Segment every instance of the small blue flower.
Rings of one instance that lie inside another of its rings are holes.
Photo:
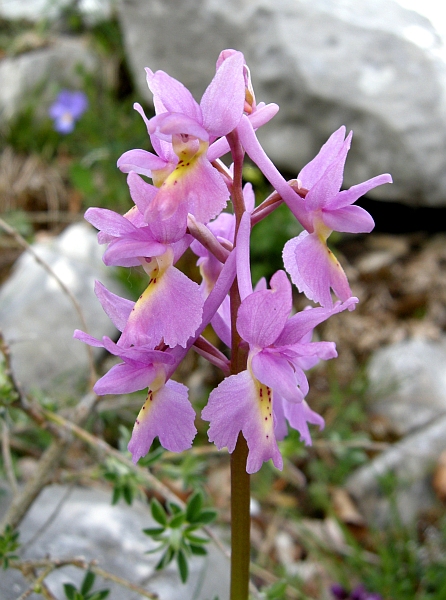
[[[54,120],[54,128],[58,133],[67,134],[73,131],[75,123],[78,120],[88,107],[88,101],[86,96],[83,92],[79,91],[62,90],[58,95],[55,101],[50,107],[48,113],[50,117]]]

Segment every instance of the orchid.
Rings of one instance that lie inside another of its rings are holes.
[[[135,226],[131,220],[106,209],[95,208],[87,211],[86,218],[100,230],[100,241],[110,243],[104,255],[104,264],[127,266],[141,265],[149,277],[149,284],[136,303],[127,303],[126,322],[122,329],[118,328],[122,333],[119,343],[124,346],[139,345],[150,345],[154,348],[162,341],[169,346],[185,345],[189,337],[193,336],[201,321],[203,301],[198,285],[173,266],[189,245],[193,238],[184,235],[175,244],[166,244],[156,241],[156,237],[163,239],[163,233],[166,227]],[[102,299],[105,293],[100,292]]]
[[[117,163],[126,172],[130,170],[151,176],[154,183],[159,189],[150,207],[145,214],[146,220],[159,219],[164,220],[174,215],[182,203],[186,204],[188,212],[204,223],[217,216],[226,205],[229,197],[225,182],[206,157],[210,142],[229,133],[235,128],[243,113],[245,90],[243,74],[244,56],[239,52],[235,52],[220,64],[215,76],[198,104],[187,89],[179,82],[162,71],[153,72],[146,68],[148,86],[153,93],[157,115],[146,122],[152,143],[160,152],[159,157],[140,150],[125,154]]]
[[[351,139],[351,134],[345,139],[345,127],[340,127],[329,139],[314,159],[303,168],[292,185],[288,185],[260,146],[251,123],[245,116],[237,128],[247,153],[272,184],[306,231],[302,232],[298,237],[288,241],[284,248],[283,257],[285,268],[290,275],[294,284],[310,299],[328,307],[334,305],[330,290],[332,289],[339,299],[346,300],[352,295],[346,276],[339,262],[327,245],[327,239],[333,231],[353,233],[368,233],[374,228],[374,222],[369,213],[360,207],[352,205],[358,198],[377,186],[393,181],[389,174],[380,175],[341,192],[344,166]]]
[[[160,441],[165,448],[171,451],[180,452],[191,447],[196,431],[194,423],[195,412],[188,399],[187,387],[174,381],[166,381],[167,376],[166,367],[175,363],[174,357],[167,353],[144,346],[125,348],[116,344],[105,335],[101,341],[77,329],[74,334],[75,338],[95,347],[103,347],[113,354],[120,357],[123,361],[110,369],[107,374],[98,380],[93,389],[99,395],[114,393],[128,393],[149,388],[146,400],[136,420],[129,448],[135,463],[148,452],[155,437],[159,437]]]
[[[345,127],[340,127],[323,146],[317,156],[300,171],[298,178],[301,194],[305,193],[305,209],[307,213],[307,231],[302,232],[299,236],[288,241],[284,248],[283,257],[285,267],[298,289],[304,292],[307,297],[324,306],[332,306],[331,287],[338,298],[345,301],[352,295],[346,275],[339,262],[327,245],[327,239],[333,231],[352,233],[369,233],[374,227],[374,221],[368,212],[362,208],[353,204],[358,198],[377,186],[392,182],[391,176],[385,173],[340,192],[345,161],[350,145],[352,132],[345,139]]]
[[[326,360],[336,356],[335,345],[330,342],[308,342],[306,336],[318,324],[330,316],[351,306],[358,300],[354,298],[343,304],[337,304],[330,311],[322,308],[305,311],[289,319],[292,303],[291,286],[284,271],[279,271],[271,278],[271,289],[254,291],[243,300],[238,313],[237,328],[241,336],[249,345],[249,351],[246,370],[225,379],[210,395],[208,405],[202,410],[202,418],[211,422],[208,434],[210,441],[214,441],[219,449],[227,445],[229,452],[233,452],[240,430],[247,441],[249,450],[247,468],[248,473],[258,472],[263,462],[271,458],[276,468],[282,468],[283,463],[277,444],[277,439],[284,439],[286,432],[285,418],[292,427],[298,430],[306,443],[311,444],[307,421],[323,427],[323,419],[315,413],[303,402],[308,390],[308,383],[300,361],[311,356]]]
[[[279,445],[291,428],[299,432],[303,444],[312,445],[310,426],[324,427],[324,418],[310,406],[307,370],[338,355],[334,341],[312,341],[314,328],[342,311],[353,310],[359,299],[353,297],[345,273],[326,243],[332,231],[359,233],[371,231],[374,225],[372,217],[353,202],[375,187],[392,181],[386,173],[341,192],[344,165],[352,136],[341,126],[292,182],[286,182],[258,142],[256,130],[274,116],[279,107],[257,102],[249,71],[242,53],[228,48],[219,55],[214,76],[199,104],[183,84],[162,71],[146,70],[147,83],[153,95],[156,116],[147,118],[139,103],[134,106],[144,120],[154,153],[139,149],[126,151],[118,160],[118,167],[126,174],[132,205],[123,216],[107,209],[89,208],[85,218],[98,229],[98,242],[107,245],[103,257],[106,265],[128,267],[141,266],[148,278],[147,288],[136,301],[118,296],[96,282],[95,294],[119,332],[116,342],[105,336],[100,340],[76,329],[74,337],[92,346],[102,347],[121,359],[93,386],[96,394],[125,393],[147,389],[147,397],[137,416],[128,448],[135,463],[148,452],[156,436],[163,447],[176,453],[191,447],[196,431],[195,414],[186,385],[170,379],[191,348],[220,370],[224,379],[211,393],[200,417],[209,423],[208,437],[220,450],[225,446],[232,455],[231,467],[236,497],[232,505],[238,526],[233,531],[231,600],[248,598],[249,544],[249,476],[270,460],[278,470],[284,465]],[[252,283],[250,256],[251,228],[271,214],[282,201],[305,230],[286,244],[283,253],[285,269],[272,274],[268,287],[265,279]],[[275,189],[256,209],[252,185],[242,185],[244,153],[253,160]],[[196,254],[200,280],[194,281],[178,269],[179,260],[189,248]],[[310,307],[294,314],[292,288],[288,275],[297,288],[320,306]],[[233,162],[229,168],[219,159],[229,151]],[[213,327],[212,339],[206,334]]]

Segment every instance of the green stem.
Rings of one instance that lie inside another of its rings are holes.
[[[246,470],[248,451],[247,442],[240,431],[235,450],[231,456],[231,577],[230,600],[248,600],[249,592],[250,540],[250,477]],[[236,221],[234,244],[236,239],[238,228],[245,209],[242,186],[242,172],[244,153],[236,131],[227,136],[234,164],[232,195],[231,193]],[[247,349],[243,343],[236,327],[237,314],[241,301],[236,277],[230,292],[232,341],[231,374],[237,374],[246,369]]]
[[[246,471],[246,464],[248,453],[247,442],[240,432],[235,449],[231,456],[231,544],[232,548],[231,555],[231,577],[230,600],[247,600],[249,592],[250,537],[250,476]]]

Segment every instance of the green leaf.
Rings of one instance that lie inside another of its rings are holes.
[[[208,538],[204,538],[197,536],[190,534],[192,533],[185,532],[185,535],[184,533],[186,539],[193,544],[200,545],[206,544],[210,541]]]
[[[182,510],[178,505],[168,502],[168,506],[170,513],[174,515],[178,514],[183,511]]]
[[[125,485],[123,488],[123,495],[125,500],[128,505],[131,505],[133,501],[133,490],[130,485]]]
[[[111,590],[102,590],[97,592],[96,592],[86,598],[86,600],[102,600],[106,598],[109,595],[110,591]]]
[[[143,533],[153,538],[162,534],[165,532],[165,528],[146,528],[148,529],[143,529]]]
[[[92,588],[94,584],[95,578],[95,574],[90,571],[89,570],[86,574],[84,579],[80,590],[82,595],[86,595]]]
[[[189,543],[189,548],[192,553],[192,554],[196,555],[203,556],[207,555],[207,549],[200,545],[190,544]]]
[[[69,582],[68,584],[64,584],[64,590],[66,597],[69,600],[76,600],[77,589],[71,584]]]
[[[170,546],[165,552],[158,563],[155,567],[155,570],[160,570],[164,568],[171,562],[174,557],[175,553],[173,549]]]
[[[119,487],[115,487],[113,490],[112,501],[112,505],[113,505],[117,504],[120,498],[121,494],[121,488]]]
[[[286,581],[280,580],[273,584],[269,587],[266,593],[266,600],[282,600],[285,596],[287,585]]]
[[[216,519],[218,513],[213,509],[203,509],[198,516],[197,520],[193,522],[196,522],[202,524],[208,524],[212,522]]]
[[[151,512],[154,519],[156,521],[160,524],[165,527],[167,526],[167,517],[166,513],[164,509],[160,503],[156,498],[152,498],[151,505]]]
[[[177,562],[179,570],[182,583],[186,583],[189,573],[188,565],[186,556],[182,550],[181,549],[178,553],[177,558]]]
[[[172,517],[169,523],[170,528],[175,529],[177,529],[181,527],[184,523],[186,519],[186,514],[183,512],[181,512]]]
[[[198,517],[203,506],[203,493],[199,490],[193,494],[189,499],[187,503],[186,514],[187,520],[192,523],[195,522]]]

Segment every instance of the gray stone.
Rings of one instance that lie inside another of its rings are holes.
[[[446,448],[446,416],[443,415],[427,426],[408,436],[385,451],[366,465],[357,470],[347,481],[346,488],[356,501],[362,514],[366,517],[367,522],[380,526],[388,524],[393,518],[389,498],[384,494],[379,479],[391,474],[395,477],[396,487],[396,504],[401,520],[406,523],[412,522],[421,511],[431,508],[436,501],[431,482],[434,469],[440,455]]]
[[[119,13],[128,57],[141,96],[150,102],[151,98],[145,82],[144,67],[164,70],[184,83],[198,100],[215,72],[215,60],[222,49],[232,47],[243,51],[251,70],[257,101],[277,102],[281,112],[258,133],[266,150],[279,167],[295,174],[316,152],[329,135],[342,124],[354,130],[354,141],[347,163],[344,184],[349,186],[381,173],[390,171],[395,183],[391,186],[381,186],[370,193],[376,198],[398,200],[413,204],[446,205],[446,70],[444,41],[429,20],[391,0],[356,1],[350,0],[233,0],[224,3],[213,0],[121,0]]]
[[[17,261],[10,277],[0,288],[0,326],[11,349],[13,371],[25,390],[36,388],[49,391],[62,390],[67,394],[74,393],[80,381],[86,378],[88,371],[88,354],[86,345],[72,338],[74,329],[82,329],[80,319],[72,303],[59,285],[30,254],[25,252]],[[100,338],[104,335],[115,336],[117,331],[104,312],[94,293],[94,281],[98,279],[117,294],[121,289],[112,277],[112,270],[105,267],[101,260],[103,249],[97,243],[95,230],[86,223],[70,225],[60,236],[32,245],[35,252],[49,265],[75,296],[81,306],[91,335]]]
[[[75,488],[70,492],[69,488],[53,485],[43,491],[26,516],[19,529],[21,541],[25,548],[19,558],[61,558],[82,556],[88,561],[96,558],[99,567],[159,595],[160,600],[212,600],[218,594],[222,600],[229,596],[229,562],[212,544],[207,557],[195,557],[190,562],[190,577],[185,585],[181,584],[175,564],[160,572],[155,572],[154,568],[160,557],[158,553],[145,554],[156,545],[141,529],[157,526],[151,517],[148,506],[136,501],[130,507],[122,503],[111,507],[111,491]],[[63,583],[71,583],[78,587],[86,572],[74,567],[66,567],[54,571],[46,580],[49,588],[57,598],[64,598]],[[20,574],[12,570],[8,570],[0,576],[0,600],[16,600],[27,587]],[[96,589],[110,588],[109,600],[141,600],[143,596],[108,580],[96,577]],[[38,600],[41,596],[30,594],[29,600]],[[0,502],[0,515],[3,507]]]
[[[82,77],[77,71],[80,64],[86,72],[95,72],[99,67],[98,57],[88,46],[87,40],[81,37],[59,36],[49,40],[47,45],[40,48],[11,57],[6,56],[0,60],[0,123],[5,123],[19,112],[28,102],[30,93],[34,92],[39,85],[46,84],[45,93],[40,97],[49,102],[54,99],[58,86],[75,87],[82,86]]]
[[[400,435],[404,435],[428,423],[446,412],[446,336],[438,341],[419,339],[406,340],[378,350],[372,357],[368,366],[369,388],[369,408],[372,413],[385,418],[393,431]]]

